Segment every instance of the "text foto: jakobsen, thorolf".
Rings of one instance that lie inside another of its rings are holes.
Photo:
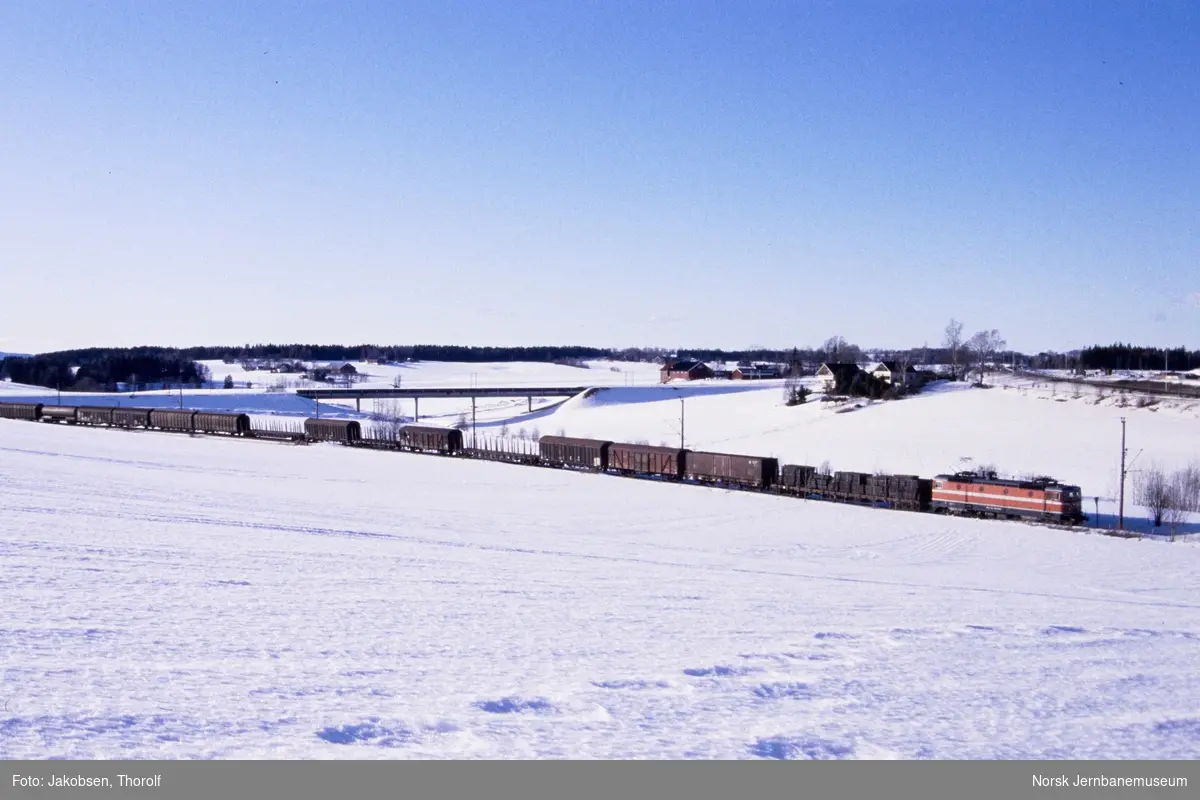
[[[113,779],[107,776],[91,776],[60,774],[53,774],[49,776],[37,776],[13,774],[12,787],[33,788],[119,788],[150,788],[162,786],[162,774],[147,776],[133,776],[125,774],[119,774]]]

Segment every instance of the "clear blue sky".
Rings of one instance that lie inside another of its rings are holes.
[[[813,345],[836,333],[864,347],[936,344],[951,315],[966,322],[966,332],[995,327],[1019,350],[1063,349],[1116,340],[1200,347],[1200,4],[1186,0],[1150,3],[1034,2],[667,2],[93,3],[5,0],[0,15],[0,351],[41,351],[77,346],[267,342],[769,346]]]

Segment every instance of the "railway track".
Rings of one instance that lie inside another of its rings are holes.
[[[155,418],[150,409],[125,409],[146,412],[144,425],[132,425],[95,413],[69,415],[67,406],[55,406],[55,415],[43,417],[27,404],[0,403],[0,419],[8,419],[119,430],[142,430],[198,436],[218,436],[295,444],[325,441],[353,448],[433,455],[602,474],[751,493],[920,513],[952,513],[959,516],[1006,518],[997,514],[946,511],[912,499],[875,494],[846,492],[844,485],[823,475],[817,486],[783,485],[779,479],[752,484],[709,476],[700,480],[680,467],[672,474],[656,474],[610,465],[574,465],[545,457],[538,444],[522,440],[519,445],[499,446],[491,439],[481,447],[466,447],[458,430],[404,426],[415,431],[410,438],[404,428],[386,435],[371,433],[363,437],[358,421],[344,421],[312,427],[316,420],[307,420],[303,429],[286,425],[253,428],[247,415],[213,412],[176,411]],[[1076,531],[1079,525],[1032,517],[1015,520],[1034,525]],[[814,470],[810,467],[786,466],[791,470]],[[840,478],[858,473],[837,473],[832,477]],[[889,476],[909,480],[916,476]],[[200,419],[205,428],[195,427]],[[868,488],[873,476],[866,477]],[[342,438],[336,438],[340,425]],[[724,456],[729,459],[750,457]]]

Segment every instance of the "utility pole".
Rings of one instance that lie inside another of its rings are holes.
[[[472,396],[472,448],[476,448],[476,398]]]
[[[680,450],[684,449],[685,438],[684,433],[684,423],[685,419],[684,412],[685,405],[684,404],[684,398],[680,397],[681,407],[680,432]]]
[[[1126,471],[1125,460],[1127,451],[1126,448],[1126,419],[1121,417],[1122,432],[1121,455],[1120,480],[1119,515],[1119,529],[1124,531],[1124,516],[1123,512],[1124,508]]]

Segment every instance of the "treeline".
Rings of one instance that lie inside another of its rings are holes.
[[[50,353],[26,357],[7,358],[0,362],[0,378],[6,378],[18,383],[78,391],[115,391],[118,384],[131,384],[135,386],[166,383],[173,384],[200,385],[212,379],[208,369],[177,350],[168,348],[140,347],[125,349],[98,348]]]
[[[284,344],[248,344],[241,346],[204,347],[186,348],[180,351],[187,357],[197,360],[221,360],[228,361],[261,360],[336,361],[376,361],[382,359],[393,361],[452,361],[477,363],[511,361],[536,361],[547,362],[566,359],[595,359],[612,358],[617,351],[610,349],[578,346],[488,347],[435,345],[405,345],[385,346],[365,344],[354,345]]]
[[[118,383],[139,386],[154,384],[198,385],[211,381],[211,375],[199,361],[291,360],[296,361],[446,361],[476,363],[515,361],[575,363],[588,360],[659,362],[672,358],[728,362],[766,362],[788,364],[815,364],[827,361],[860,361],[867,357],[863,350],[835,335],[816,348],[722,350],[718,349],[602,348],[577,346],[487,347],[440,345],[374,345],[266,344],[175,349],[158,347],[102,348],[63,351],[0,360],[0,377],[20,383],[76,391],[115,390]],[[992,355],[996,361],[1040,368],[1124,370],[1188,370],[1200,367],[1200,352],[1179,348],[1168,350],[1117,343],[1064,354],[1045,352],[1030,356],[1003,350]],[[946,364],[956,360],[952,349],[925,347],[905,350],[873,350],[870,357],[913,364]]]
[[[1117,343],[1113,345],[1088,347],[1080,352],[1080,364],[1085,369],[1116,370],[1159,370],[1186,371],[1200,367],[1200,350],[1190,351],[1183,347],[1171,349],[1135,346],[1128,344]]]

